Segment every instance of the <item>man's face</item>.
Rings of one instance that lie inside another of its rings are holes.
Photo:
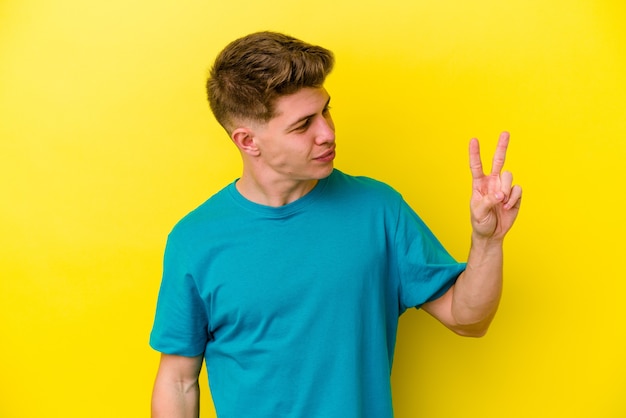
[[[315,180],[327,177],[332,172],[335,155],[335,130],[329,109],[330,96],[324,88],[304,88],[293,94],[279,98],[276,103],[276,116],[267,123],[259,126],[255,130],[255,140],[260,152],[258,160],[264,177],[268,179],[281,180],[302,181]]]

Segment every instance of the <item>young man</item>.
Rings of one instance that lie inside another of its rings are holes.
[[[162,354],[153,394],[152,417],[198,417],[199,373],[205,359],[216,412],[220,418],[265,417],[392,417],[390,377],[399,314],[411,307],[421,307],[453,331],[464,336],[483,336],[497,309],[502,287],[502,244],[518,213],[522,189],[512,185],[512,174],[502,171],[509,137],[502,133],[489,175],[483,174],[477,140],[470,142],[470,162],[473,179],[471,203],[472,243],[467,264],[455,262],[397,191],[370,178],[348,176],[334,168],[335,132],[329,109],[330,95],[322,86],[334,63],[332,52],[282,34],[262,31],[234,41],[221,52],[213,66],[207,85],[210,105],[215,115],[243,156],[243,175],[181,220],[169,235],[165,253],[163,277],[150,345]]]

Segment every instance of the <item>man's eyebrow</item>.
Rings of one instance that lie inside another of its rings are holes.
[[[316,111],[315,113],[304,116],[295,121],[286,127],[285,131],[287,132],[293,130],[297,125],[306,120],[316,115],[317,113]],[[323,108],[324,109],[328,108],[331,99],[330,95]]]

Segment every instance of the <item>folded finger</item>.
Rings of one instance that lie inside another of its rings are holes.
[[[500,190],[503,195],[502,201],[506,203],[509,199],[511,194],[512,189],[513,177],[512,173],[508,171],[504,171],[500,176]]]
[[[505,209],[518,208],[519,208],[521,204],[522,192],[522,188],[518,185],[516,185],[511,188],[511,192],[508,200],[504,206]]]

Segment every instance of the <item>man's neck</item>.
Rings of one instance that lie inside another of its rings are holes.
[[[309,193],[316,185],[318,181],[314,179],[308,180],[278,180],[262,182],[250,175],[248,175],[244,172],[243,176],[236,182],[236,187],[240,194],[247,199],[255,203],[267,206],[276,207],[284,206],[297,200]]]

